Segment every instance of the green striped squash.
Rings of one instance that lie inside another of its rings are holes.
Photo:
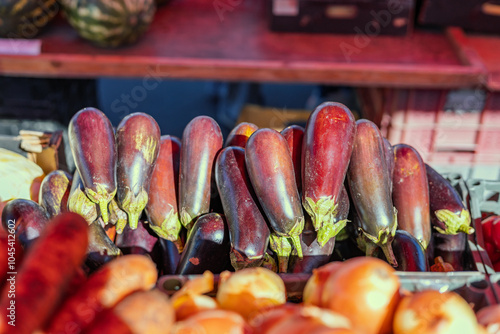
[[[56,0],[0,0],[0,37],[7,38],[23,38],[23,39],[35,37],[46,24],[52,20],[58,12],[59,6]]]
[[[133,43],[147,30],[153,19],[156,9],[155,0],[60,0],[65,14],[70,24],[76,29],[80,36],[88,40],[101,47],[116,47]]]

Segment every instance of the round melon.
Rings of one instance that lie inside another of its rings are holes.
[[[26,39],[35,37],[43,27],[55,17],[59,10],[59,6],[56,0],[0,0],[0,37],[5,38]]]
[[[70,24],[76,29],[80,36],[101,47],[116,47],[134,43],[148,28],[153,19],[156,9],[155,0],[59,0],[63,6],[63,10]]]

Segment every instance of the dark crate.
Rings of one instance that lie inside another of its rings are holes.
[[[420,11],[419,19],[419,23],[424,25],[445,26],[457,26],[468,30],[487,33],[500,33],[500,0],[469,0],[465,1],[447,0],[425,0]]]
[[[274,31],[285,32],[326,33],[353,34],[363,36],[390,35],[405,35],[412,31],[414,12],[414,0],[268,0],[268,9],[270,20],[270,29]]]

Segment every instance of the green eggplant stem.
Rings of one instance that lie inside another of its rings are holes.
[[[335,203],[335,196],[329,196],[327,197],[322,197],[315,202],[312,198],[306,197],[303,201],[303,206],[307,212],[310,216],[312,220],[313,225],[316,231],[320,229],[323,226],[324,222],[333,221],[333,217],[334,217],[337,210],[338,204]]]
[[[126,220],[118,220],[116,223],[116,233],[118,234],[122,234],[126,226],[128,221]]]
[[[323,247],[331,238],[335,238],[339,232],[343,230],[345,227],[348,221],[346,218],[345,220],[341,220],[336,223],[332,223],[328,222],[324,224],[323,225],[318,231],[317,234],[317,239],[320,246]]]
[[[287,236],[279,236],[273,233],[270,236],[270,247],[278,256],[278,260],[279,272],[286,273],[288,268],[288,261],[292,251],[292,246],[289,241]],[[301,250],[301,247],[298,248]]]
[[[135,212],[129,212],[128,214],[129,222],[129,226],[131,230],[133,230],[137,229],[139,221],[140,215],[142,213],[138,212],[134,211]]]
[[[444,234],[451,235],[455,235],[461,232],[468,234],[474,233],[474,228],[470,227],[471,221],[470,214],[468,210],[463,209],[459,215],[451,211],[446,209],[445,209],[435,211],[435,214],[438,220],[442,222],[446,225],[446,229],[444,230],[438,227],[434,227],[439,233]]]
[[[99,206],[103,222],[106,224],[109,222],[108,208],[108,203],[105,198],[100,198],[99,201]]]
[[[180,254],[181,251],[182,253],[183,245],[180,239],[179,234],[181,230],[182,226],[176,214],[172,208],[163,221],[159,227],[151,222],[149,224],[151,228],[158,236],[162,238],[170,241],[174,243],[178,249]]]

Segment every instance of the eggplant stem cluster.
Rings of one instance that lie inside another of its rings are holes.
[[[172,242],[177,246],[179,253],[181,253],[183,249],[182,241],[180,239],[179,234],[181,230],[182,226],[177,215],[172,208],[163,221],[159,224],[157,224],[150,219],[150,226],[153,231],[160,237],[164,239],[168,240]]]
[[[303,204],[304,208],[310,216],[312,220],[313,226],[317,232],[326,222],[333,222],[335,214],[337,210],[338,204],[335,203],[335,196],[323,196],[315,202],[311,197],[305,197]]]
[[[444,223],[447,228],[444,230],[434,225],[434,227],[439,233],[449,235],[455,235],[461,232],[468,234],[474,233],[474,228],[470,227],[471,219],[470,215],[467,210],[463,209],[459,215],[451,211],[446,209],[444,209],[435,211],[435,214],[438,220]]]
[[[108,191],[106,187],[101,184],[95,184],[96,190],[97,191],[93,191],[92,189],[85,187],[85,192],[88,198],[93,202],[98,204],[99,206],[102,218],[105,224],[109,223],[108,209],[108,205],[114,197],[116,193],[116,189],[110,193]]]
[[[345,220],[341,220],[336,223],[329,223],[323,224],[323,226],[318,230],[317,235],[317,239],[320,246],[322,247],[332,238],[336,237],[336,236],[346,225],[348,221],[347,219],[343,219]]]
[[[136,196],[128,187],[123,190],[125,195],[118,198],[121,209],[128,214],[128,221],[129,227],[133,230],[137,229],[139,219],[142,212],[146,206],[148,201],[148,195],[145,189],[141,187],[141,188]]]
[[[284,236],[279,236],[271,232],[270,239],[270,247],[278,256],[279,268],[279,272],[286,273],[288,268],[288,261],[292,251],[292,246],[290,242],[288,237]]]

